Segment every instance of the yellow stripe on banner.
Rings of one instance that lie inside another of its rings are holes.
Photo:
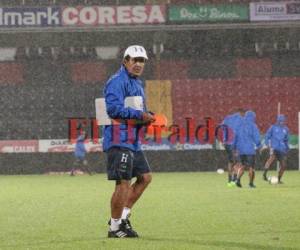
[[[168,126],[172,124],[173,124],[172,107],[171,92],[172,82],[168,80],[161,80],[163,81],[155,80],[149,80],[147,81],[146,82],[146,89],[145,87],[147,102],[147,108],[151,111],[158,114],[163,114],[167,117],[168,121]]]

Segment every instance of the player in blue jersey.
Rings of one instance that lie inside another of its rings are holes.
[[[271,165],[274,161],[274,160],[278,160],[280,164],[280,168],[278,174],[278,181],[281,185],[282,183],[282,177],[287,166],[287,155],[289,148],[288,142],[289,140],[289,130],[287,126],[286,125],[286,117],[281,114],[277,116],[277,122],[270,127],[267,131],[266,135],[265,136],[265,143],[267,147],[268,147],[270,151],[270,155],[268,159],[265,164],[264,168],[263,179],[267,181],[268,180],[267,175],[267,173]]]
[[[226,116],[222,123],[223,131],[224,131],[223,136],[224,134],[223,142],[227,156],[228,160],[227,166],[228,172],[228,181],[227,186],[230,187],[235,186],[236,177],[237,173],[236,173],[235,169],[239,167],[240,161],[239,157],[237,153],[233,148],[233,145],[237,131],[237,129],[241,126],[245,112],[245,110],[243,109],[237,109],[237,110]]]
[[[256,150],[259,150],[261,147],[260,137],[260,133],[258,128],[255,122],[256,116],[253,111],[247,111],[244,118],[243,122],[239,128],[238,128],[234,143],[234,148],[238,151],[241,161],[242,167],[239,169],[236,182],[236,187],[242,187],[241,182],[241,178],[244,172],[244,168],[248,168],[249,172],[249,188],[255,188],[254,182],[255,176],[255,160]]]
[[[89,175],[92,175],[92,173],[88,166],[88,162],[86,158],[87,151],[85,145],[85,141],[87,137],[87,135],[85,131],[82,131],[77,138],[75,146],[74,157],[75,155],[75,161],[72,169],[70,174],[71,176],[75,176],[76,169],[81,169],[89,173]]]

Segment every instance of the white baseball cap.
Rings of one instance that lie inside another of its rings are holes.
[[[125,51],[124,54],[124,58],[129,55],[132,58],[141,57],[147,59],[148,59],[148,57],[146,51],[144,47],[139,45],[131,45],[133,46],[129,46]]]

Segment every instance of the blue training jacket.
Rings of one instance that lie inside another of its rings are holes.
[[[222,123],[222,125],[224,125],[228,128],[226,130],[223,126],[224,136],[224,140],[223,143],[227,145],[233,145],[237,131],[237,130],[241,125],[243,121],[243,117],[241,116],[239,112],[232,114],[226,116]]]
[[[256,114],[252,111],[247,111],[244,118],[242,123],[238,129],[237,128],[237,132],[234,143],[234,148],[238,151],[239,155],[256,155],[255,148],[260,148],[261,146],[260,137],[260,133],[258,128],[255,122]]]
[[[265,144],[270,147],[281,152],[286,153],[289,149],[288,141],[289,139],[289,131],[288,127],[284,125],[286,119],[284,115],[278,115],[277,118],[277,123],[272,125],[267,131],[266,135],[265,136]]]
[[[108,80],[105,86],[104,91],[105,100],[106,106],[106,111],[110,118],[115,119],[120,119],[124,120],[133,119],[142,120],[142,113],[146,110],[144,89],[143,88],[142,81],[139,79],[130,75],[129,74],[126,68],[122,65],[119,71]],[[104,126],[104,131],[103,150],[106,151],[110,148],[114,146],[124,147],[129,149],[133,151],[137,151],[141,150],[138,136],[139,130],[143,127],[140,125],[130,125],[129,128],[125,121],[119,125],[108,125]],[[134,108],[127,107],[125,108],[124,104],[125,98],[130,96],[141,96],[143,100],[143,111],[132,109]]]
[[[87,151],[86,150],[84,143],[85,137],[84,135],[79,135],[76,141],[75,150],[74,155],[75,153],[75,157],[80,159],[84,159]]]

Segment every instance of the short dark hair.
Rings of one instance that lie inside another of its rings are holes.
[[[124,60],[129,61],[130,60],[130,56],[128,55],[127,54],[124,58]]]
[[[243,108],[238,108],[237,111],[238,112],[242,114],[246,113],[247,110]]]
[[[243,108],[236,108],[232,109],[229,113],[231,114],[238,113],[244,114],[247,110]]]

